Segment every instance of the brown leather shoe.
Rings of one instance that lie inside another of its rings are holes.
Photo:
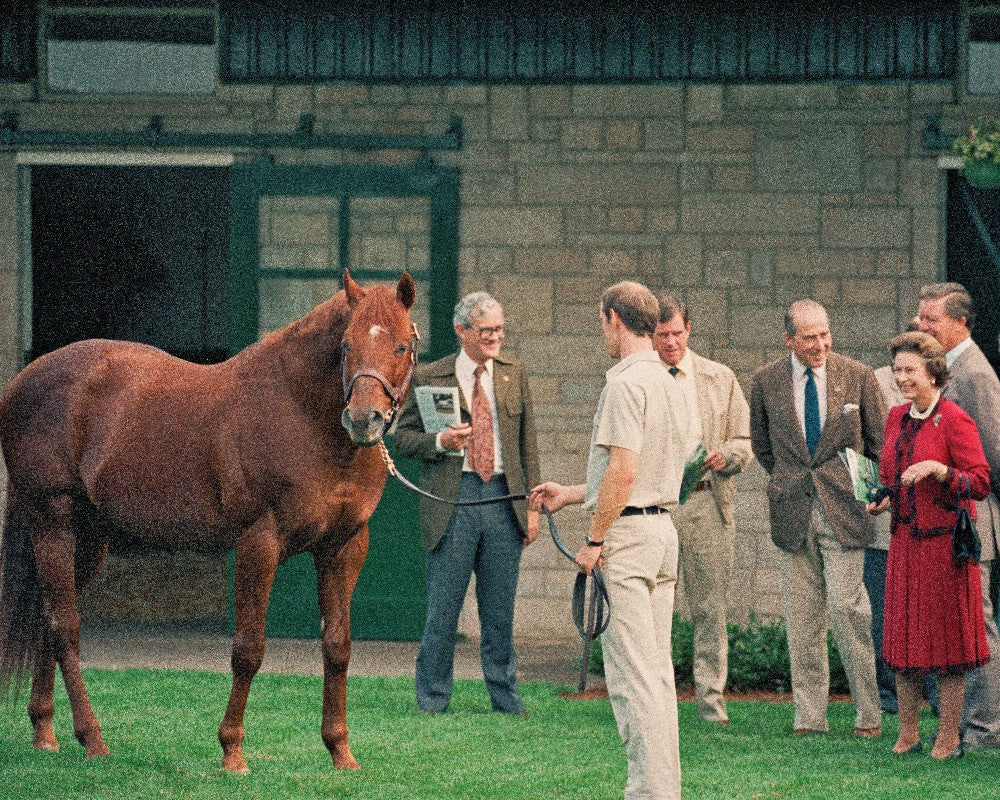
[[[823,734],[826,732],[815,729],[807,728],[797,728],[793,730],[795,736],[803,736],[811,734]]]
[[[855,727],[853,735],[860,738],[873,738],[882,734],[882,726],[876,726],[878,727],[866,728]]]

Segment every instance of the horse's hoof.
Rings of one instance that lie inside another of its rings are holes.
[[[224,756],[222,767],[224,770],[233,774],[244,775],[249,774],[250,771],[241,753]]]
[[[58,743],[55,739],[50,740],[41,740],[43,741],[36,740],[33,745],[35,749],[50,752],[57,752],[61,749]]]
[[[85,754],[87,758],[92,758],[110,756],[112,752],[102,740],[97,743],[85,748]]]
[[[33,747],[39,750],[51,752],[58,752],[60,748],[59,744],[55,736],[53,728],[50,724],[49,726],[36,728],[33,739]]]
[[[356,770],[360,770],[360,765],[349,751],[346,755],[334,755],[333,758],[334,767],[338,769]]]

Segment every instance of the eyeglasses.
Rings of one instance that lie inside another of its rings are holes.
[[[505,325],[500,325],[494,327],[474,328],[481,340],[488,340],[496,336],[502,338],[504,337],[505,329]]]

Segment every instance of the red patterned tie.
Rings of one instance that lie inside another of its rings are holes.
[[[471,408],[472,420],[472,434],[468,452],[468,461],[471,468],[480,476],[484,483],[490,480],[494,471],[494,438],[492,414],[490,404],[482,385],[481,379],[486,367],[479,364],[475,369]]]

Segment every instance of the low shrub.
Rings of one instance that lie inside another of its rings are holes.
[[[749,620],[745,625],[728,624],[729,652],[727,688],[739,691],[753,691],[788,692],[791,688],[789,657],[785,624],[783,620],[761,620],[751,612]],[[693,627],[692,622],[675,614],[672,625],[672,654],[677,686],[693,686]],[[848,693],[848,683],[832,633],[828,634],[828,647],[830,671],[830,692],[835,693]],[[592,649],[589,670],[592,674],[603,675],[603,656],[599,638]]]

